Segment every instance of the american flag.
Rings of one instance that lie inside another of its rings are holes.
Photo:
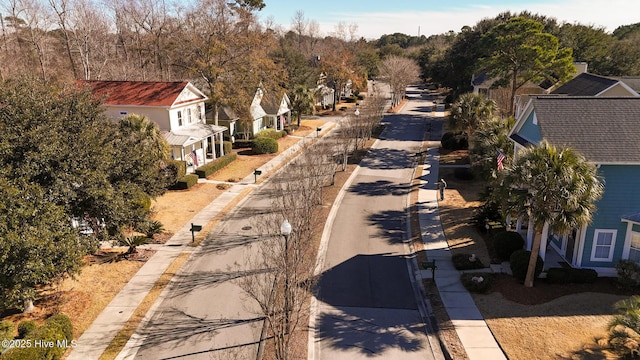
[[[192,161],[192,164],[197,167],[198,165],[198,160],[197,155],[195,151],[193,151],[189,153],[189,156]]]
[[[505,158],[505,156],[498,148],[497,153],[497,168],[500,172],[501,171],[504,169],[504,165],[503,162]]]

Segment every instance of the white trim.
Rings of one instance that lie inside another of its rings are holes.
[[[629,258],[630,248],[632,237],[632,231],[633,223],[631,222],[627,222],[627,226],[626,233],[623,250],[622,257],[620,258],[624,259],[628,259]]]
[[[617,233],[617,229],[595,229],[594,231],[593,242],[591,248],[591,254],[590,261],[597,262],[611,262],[613,259],[613,255],[615,248],[616,239]],[[610,246],[609,253],[607,258],[595,258],[595,254],[597,246],[597,240],[600,233],[608,233],[612,234],[611,244]]]
[[[576,253],[574,253],[576,257],[574,258],[574,262],[577,268],[582,266],[582,261],[585,249],[585,245],[587,228],[586,226],[583,226],[580,231],[578,249]]]

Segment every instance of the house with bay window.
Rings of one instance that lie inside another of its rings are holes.
[[[604,194],[597,204],[592,223],[567,234],[553,234],[544,226],[540,255],[545,260],[551,251],[572,267],[594,269],[602,276],[616,276],[615,264],[623,258],[640,262],[640,193],[638,187],[640,177],[640,96],[585,96],[541,95],[531,97],[516,119],[516,123],[509,135],[514,143],[516,158],[521,149],[538,144],[543,139],[559,147],[570,147],[581,153],[595,166],[604,183]],[[516,230],[525,235],[527,246],[530,250],[533,240],[533,227],[526,218],[519,218],[515,225]]]
[[[105,107],[107,116],[115,120],[130,114],[136,114],[144,116],[158,125],[163,135],[171,147],[171,158],[177,160],[187,161],[187,172],[193,172],[198,167],[219,157],[224,155],[223,146],[223,133],[226,127],[207,124],[205,117],[205,103],[207,96],[189,82],[113,81],[79,81],[80,86],[90,86],[94,95],[102,100]]]

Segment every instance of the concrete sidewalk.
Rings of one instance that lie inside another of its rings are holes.
[[[231,203],[242,194],[246,194],[245,189],[256,187],[254,175],[251,174],[219,196],[199,212],[162,246],[154,247],[157,251],[143,266],[107,306],[94,321],[90,327],[77,339],[77,345],[66,359],[75,360],[98,359],[138,307],[157,281],[177,256],[184,252],[192,252],[196,249],[187,246],[192,240],[191,223],[204,226],[208,223]],[[263,173],[257,178],[266,180],[297,153],[305,143],[311,141],[319,135],[313,132],[259,168]],[[329,121],[321,127],[320,136],[325,136],[337,123]],[[208,182],[204,178],[199,182]],[[265,182],[263,180],[257,187]]]
[[[438,208],[438,192],[436,184],[438,180],[439,155],[438,148],[434,147],[427,150],[422,174],[415,174],[421,178],[417,205],[424,248],[428,259],[436,261],[435,282],[444,306],[467,354],[471,360],[482,360],[486,359],[497,360],[506,358],[486,324],[472,297],[460,281],[460,272],[456,270],[451,259],[451,254],[441,225]],[[432,278],[431,270],[419,270],[419,278]]]

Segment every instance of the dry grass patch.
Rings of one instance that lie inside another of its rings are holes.
[[[155,199],[152,205],[153,219],[159,221],[163,224],[166,233],[170,235],[174,234],[186,224],[188,223],[190,219],[217,197],[225,191],[217,188],[215,184],[205,183],[200,183],[187,190],[169,191],[163,195]]]
[[[484,189],[484,183],[477,180],[466,181],[457,179],[454,175],[454,170],[449,168],[441,168],[439,174],[439,178],[444,178],[447,185],[444,200],[438,200],[438,204],[442,226],[450,248],[453,254],[460,253],[476,254],[484,264],[490,264],[490,256],[483,238],[471,221],[475,211],[482,203],[479,199],[479,193]]]
[[[509,359],[531,359],[533,355],[537,359],[615,359],[616,357],[596,346],[596,339],[606,337],[607,324],[612,318],[611,313],[615,302],[626,298],[625,296],[599,293],[582,293],[564,296],[544,304],[534,305],[523,305],[506,300],[499,292],[486,295],[474,295],[474,299],[491,330]]]

